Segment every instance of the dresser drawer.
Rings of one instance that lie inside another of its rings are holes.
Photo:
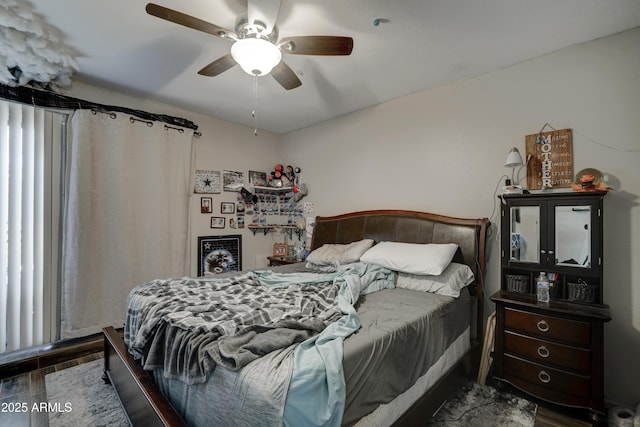
[[[521,380],[520,384],[527,388],[527,391],[544,399],[548,398],[544,392],[548,390],[550,394],[559,395],[565,395],[566,402],[557,401],[561,404],[572,402],[588,401],[590,397],[591,387],[591,380],[590,376],[579,375],[570,373],[530,362],[505,354],[504,357],[504,372],[508,378],[517,378]]]
[[[516,331],[542,338],[548,338],[562,341],[576,345],[587,347],[590,343],[590,324],[587,322],[543,315],[505,308],[504,313],[504,325],[505,329]]]
[[[587,349],[563,345],[507,331],[504,334],[504,352],[543,364],[589,373],[591,369],[591,352]]]

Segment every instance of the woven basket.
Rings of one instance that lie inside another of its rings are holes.
[[[529,276],[520,275],[516,275],[506,274],[506,283],[507,291],[521,293],[529,293]]]
[[[591,303],[595,301],[597,292],[599,287],[598,285],[590,285],[580,279],[577,283],[571,282],[567,282],[568,296],[568,300],[572,301],[581,302]]]

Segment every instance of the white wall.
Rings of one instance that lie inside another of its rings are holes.
[[[525,153],[524,136],[538,132],[546,122],[557,129],[569,128],[573,130],[574,171],[593,166],[609,175],[614,190],[605,198],[605,301],[610,305],[613,321],[605,326],[605,395],[608,400],[635,406],[640,400],[640,263],[634,262],[640,255],[640,170],[640,28],[631,31],[568,49],[485,75],[401,98],[283,136],[281,149],[286,161],[301,166],[318,214],[325,215],[364,209],[395,208],[422,210],[462,217],[491,217],[496,207],[495,190],[501,175],[511,172],[503,167],[508,150],[514,145]],[[486,292],[490,295],[499,288],[499,242],[491,240]],[[487,314],[495,308],[487,303]]]
[[[248,170],[270,171],[278,161],[279,136],[263,131],[254,136],[252,128],[237,125],[209,116],[196,113],[165,104],[151,101],[117,92],[106,90],[80,82],[75,82],[70,95],[81,99],[109,105],[115,105],[185,118],[197,124],[202,136],[195,139],[195,168],[207,170],[228,170],[244,172],[246,181]],[[247,229],[229,229],[229,219],[236,215],[220,215],[220,202],[236,202],[236,193],[224,192],[220,194],[192,194],[191,199],[191,275],[197,275],[197,236],[242,234],[243,258],[243,269],[266,266],[266,256],[272,254],[273,239],[269,236],[255,235]],[[201,196],[209,196],[213,198],[213,214],[200,214],[200,200]],[[210,229],[210,216],[226,216],[226,229]]]

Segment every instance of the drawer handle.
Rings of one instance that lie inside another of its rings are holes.
[[[541,382],[546,384],[550,382],[551,380],[551,378],[549,374],[545,371],[540,371],[538,375],[538,378]]]
[[[548,323],[545,320],[541,320],[537,323],[537,327],[539,331],[544,332],[548,332],[550,328]]]
[[[550,351],[544,346],[539,346],[537,350],[538,355],[544,358],[548,358],[550,355]]]

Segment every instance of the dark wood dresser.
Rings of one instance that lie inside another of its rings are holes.
[[[602,300],[604,258],[602,250],[603,199],[605,192],[583,193],[547,193],[503,196],[501,224],[501,289],[490,298],[496,305],[495,347],[494,352],[494,378],[500,382],[507,383],[536,398],[558,405],[588,410],[588,417],[594,425],[605,425],[604,388],[604,323],[611,320],[609,308]],[[551,276],[550,302],[540,302],[536,296],[536,278],[542,271]]]

